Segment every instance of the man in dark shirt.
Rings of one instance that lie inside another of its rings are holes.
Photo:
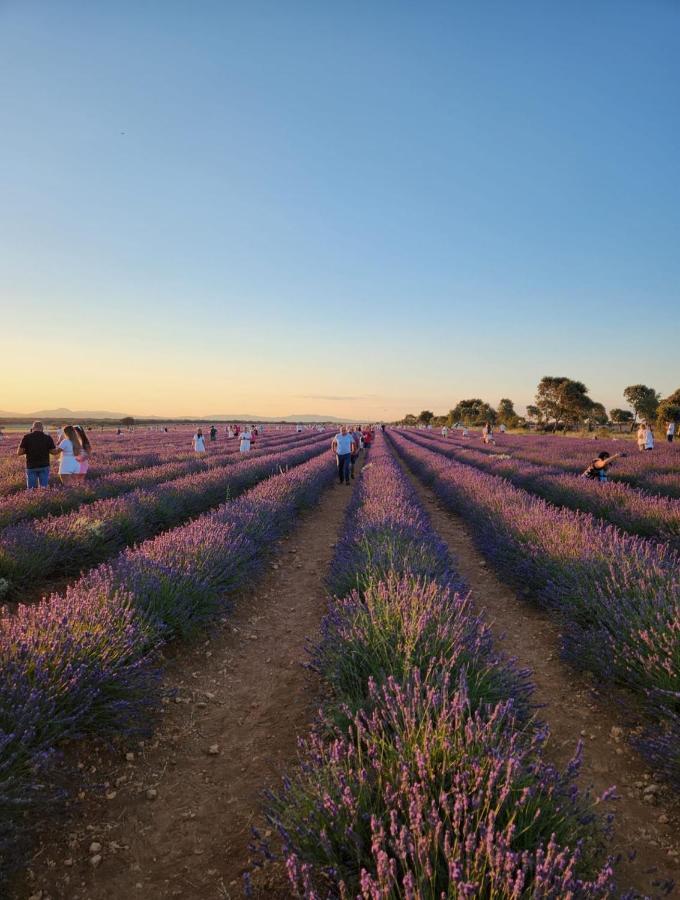
[[[50,466],[50,456],[58,453],[52,437],[44,433],[42,421],[35,421],[29,434],[24,435],[17,450],[17,456],[26,455],[26,474],[27,488],[47,487],[49,482]]]

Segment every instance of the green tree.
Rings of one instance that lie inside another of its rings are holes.
[[[431,423],[431,422],[434,417],[434,412],[427,410],[422,410],[418,417],[418,421],[423,424],[427,425]]]
[[[135,422],[135,421],[134,417],[130,416],[125,416],[127,417],[123,417],[120,421],[120,424],[124,426],[134,426]]]
[[[508,427],[517,427],[520,421],[519,417],[514,409],[514,405],[512,400],[505,398],[500,400],[497,413],[497,418],[500,423],[504,424]]]
[[[582,382],[576,381],[566,377],[544,376],[539,383],[536,396],[536,404],[546,420],[554,422],[555,432],[559,424],[577,424],[589,415],[593,407],[593,402],[588,395],[586,386]]]
[[[540,421],[542,416],[541,411],[538,406],[532,405],[527,405],[526,409],[527,419],[534,421]]]
[[[488,421],[495,422],[497,417],[496,411],[487,403],[478,398],[474,398],[460,401],[456,406],[449,414],[449,424],[452,425],[461,422],[467,425],[481,425]]]
[[[661,424],[672,422],[680,423],[680,388],[660,402],[657,411],[657,421]]]
[[[639,384],[626,387],[623,393],[624,398],[633,409],[635,414],[634,422],[639,417],[644,420],[651,421],[655,419],[659,404],[660,394],[653,389],[645,385]]]
[[[588,416],[589,428],[594,424],[599,426],[603,426],[607,424],[609,420],[608,417],[607,412],[603,404],[597,402],[593,402]]]
[[[619,424],[629,424],[634,421],[634,414],[630,411],[617,408],[610,409],[610,417],[613,422]]]
[[[406,414],[403,421],[403,425],[412,426],[416,425],[418,420],[415,415],[411,414]]]

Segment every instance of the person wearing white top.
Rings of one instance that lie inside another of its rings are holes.
[[[240,436],[240,452],[243,453],[249,452],[251,448],[251,444],[252,434],[249,428],[245,427]]]
[[[73,426],[68,425],[63,428],[63,436],[57,445],[57,449],[61,452],[58,471],[62,484],[66,485],[73,480],[74,476],[80,476],[80,462],[76,457],[80,455],[82,448],[77,432]]]
[[[441,428],[441,433],[442,437],[446,438],[448,435],[448,428],[446,425]]]
[[[206,453],[205,440],[202,431],[203,430],[199,428],[194,436],[193,435],[192,444],[193,448],[196,453]]]
[[[647,424],[645,432],[645,451],[654,449],[654,437],[653,432],[649,424]]]
[[[336,454],[337,458],[337,467],[340,484],[344,483],[350,485],[351,461],[352,454],[356,452],[357,446],[353,434],[349,432],[346,425],[341,425],[341,431],[332,439],[331,448]]]
[[[646,427],[642,422],[639,426],[637,433],[637,443],[639,451],[643,452],[645,448]]]
[[[676,425],[675,421],[668,422],[666,434],[668,443],[672,443],[674,439],[676,429]]]

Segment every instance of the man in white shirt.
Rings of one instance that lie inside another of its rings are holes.
[[[351,456],[357,449],[355,440],[352,434],[348,432],[346,425],[341,425],[341,431],[332,440],[331,448],[336,453],[338,473],[340,483],[350,484]]]
[[[676,424],[674,420],[668,423],[666,432],[668,444],[673,442],[676,430]]]

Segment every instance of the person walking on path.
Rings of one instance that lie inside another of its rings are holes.
[[[192,440],[192,447],[196,453],[206,453],[205,440],[201,428],[198,428]]]
[[[17,456],[25,456],[26,476],[27,489],[47,488],[49,483],[50,465],[50,455],[57,455],[58,452],[52,437],[44,433],[43,423],[39,421],[34,421],[30,432],[24,435],[17,449]]]
[[[676,425],[675,420],[667,423],[666,435],[668,443],[672,443],[673,442],[676,430]]]
[[[356,443],[352,434],[348,432],[346,425],[342,425],[341,430],[333,439],[331,445],[332,450],[336,453],[338,475],[340,484],[344,483],[349,486],[350,482],[351,457],[356,448]]]
[[[59,474],[62,484],[66,485],[75,480],[79,480],[80,472],[80,464],[79,459],[83,450],[80,438],[75,428],[71,425],[67,425],[63,427],[63,436],[57,445],[57,451],[61,453],[59,464]]]
[[[81,451],[77,458],[79,465],[79,472],[77,476],[78,481],[84,481],[89,468],[89,462],[91,454],[91,444],[82,426],[75,426],[75,430],[78,436],[81,446]]]
[[[644,450],[649,451],[654,449],[654,435],[651,426],[647,423],[645,431],[645,437]]]

